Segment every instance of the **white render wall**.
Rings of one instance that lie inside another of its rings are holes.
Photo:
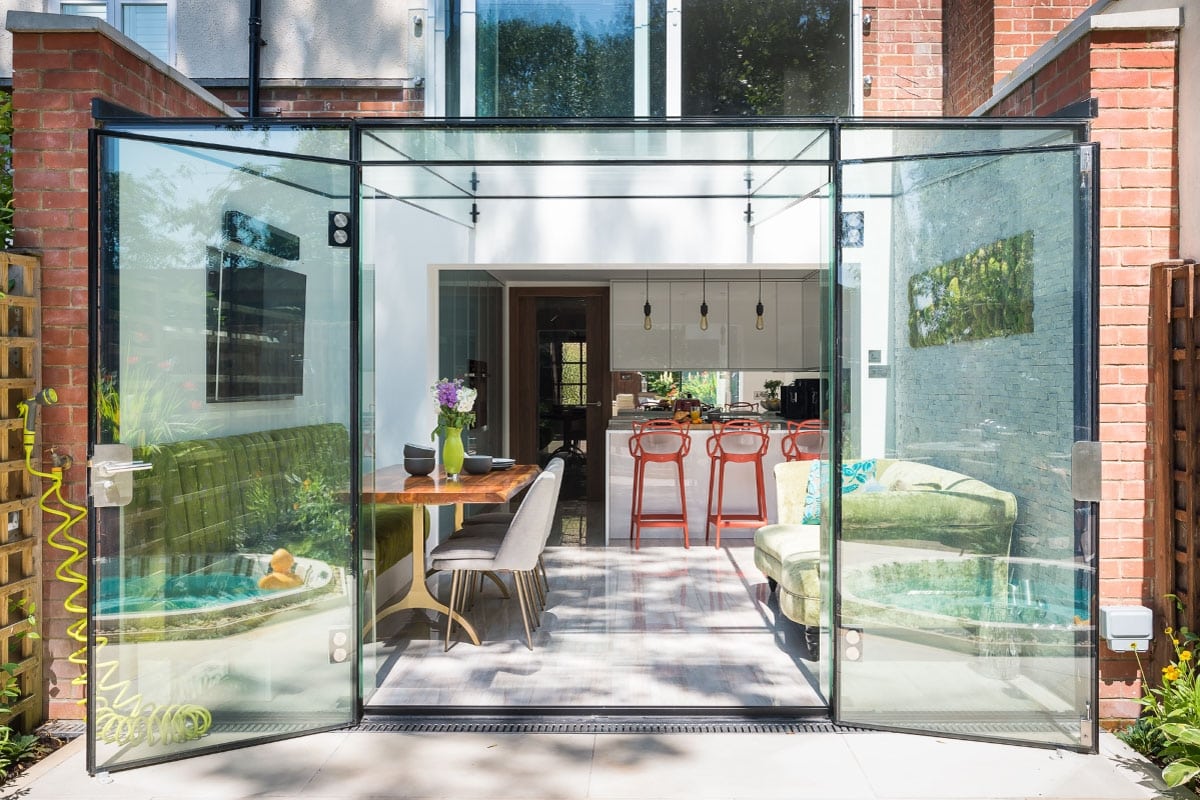
[[[425,17],[425,3],[406,0],[355,0],[343,3],[332,3],[325,0],[262,0],[262,37],[267,43],[261,52],[263,80],[373,79],[390,83],[419,76],[424,68],[424,24],[421,37],[415,36],[411,20],[415,16]],[[177,68],[197,81],[247,77],[249,0],[177,0]]]

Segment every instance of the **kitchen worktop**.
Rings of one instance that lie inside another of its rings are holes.
[[[608,420],[608,431],[627,431],[632,430],[634,422],[642,422],[659,419],[673,419],[672,411],[658,411],[622,412]],[[762,413],[760,414],[729,414],[727,418],[745,418],[757,420],[768,424],[772,430],[781,430],[785,428],[787,420],[775,413]],[[691,431],[710,431],[712,426],[707,420],[699,423],[691,423]]]

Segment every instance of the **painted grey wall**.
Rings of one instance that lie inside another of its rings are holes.
[[[1075,552],[1069,454],[1074,440],[1076,316],[1074,310],[1076,280],[1073,200],[1080,180],[1072,154],[1055,153],[991,158],[939,160],[899,166],[893,174],[894,216],[891,370],[893,452],[896,457],[922,460],[969,475],[1015,494],[1019,505],[1013,550],[1019,555],[1069,560]],[[1033,230],[1034,284],[1034,332],[913,349],[908,342],[908,278],[998,240]],[[878,272],[887,265],[863,265]]]

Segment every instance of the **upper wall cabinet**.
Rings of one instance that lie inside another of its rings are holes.
[[[671,327],[670,365],[673,370],[727,369],[729,361],[728,338],[728,284],[724,282],[672,281],[670,285]],[[706,329],[701,327],[701,306],[706,301],[708,309]]]
[[[815,281],[782,281],[777,283],[775,294],[778,319],[777,368],[792,371],[807,371],[821,369],[821,345],[820,282]]]
[[[670,326],[670,285],[665,282],[649,282],[649,301],[651,305],[651,329],[646,331],[643,311],[647,295],[647,284],[643,281],[613,281],[610,294],[611,338],[610,368],[614,370],[665,370],[671,367],[670,358],[671,333]]]
[[[736,370],[774,370],[777,365],[777,330],[778,318],[774,281],[761,282],[761,300],[763,307],[763,328],[758,330],[756,309],[759,301],[760,284],[756,282],[730,282],[728,286],[729,308],[729,355],[728,368]]]

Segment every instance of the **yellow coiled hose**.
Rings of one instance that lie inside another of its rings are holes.
[[[47,544],[69,555],[55,570],[56,579],[76,587],[63,602],[64,610],[79,617],[67,627],[67,635],[81,645],[68,656],[68,661],[81,667],[81,674],[72,680],[73,685],[86,686],[88,655],[86,606],[80,601],[88,588],[88,578],[74,567],[88,557],[87,542],[71,535],[70,528],[86,518],[87,508],[68,501],[62,494],[63,471],[72,465],[71,457],[53,454],[54,464],[49,473],[37,469],[33,462],[36,440],[33,409],[39,404],[51,404],[58,399],[52,389],[44,389],[33,399],[17,404],[24,425],[23,440],[26,467],[30,474],[51,483],[39,498],[39,508],[46,513],[63,519],[46,538]],[[119,661],[97,662],[96,711],[96,735],[101,741],[123,745],[138,743],[166,744],[197,739],[206,734],[212,725],[211,713],[204,707],[193,704],[158,705],[144,701],[141,695],[133,692],[131,680],[116,680]],[[97,654],[107,642],[106,637],[96,636],[95,647]],[[52,496],[61,505],[61,509],[46,504]]]

